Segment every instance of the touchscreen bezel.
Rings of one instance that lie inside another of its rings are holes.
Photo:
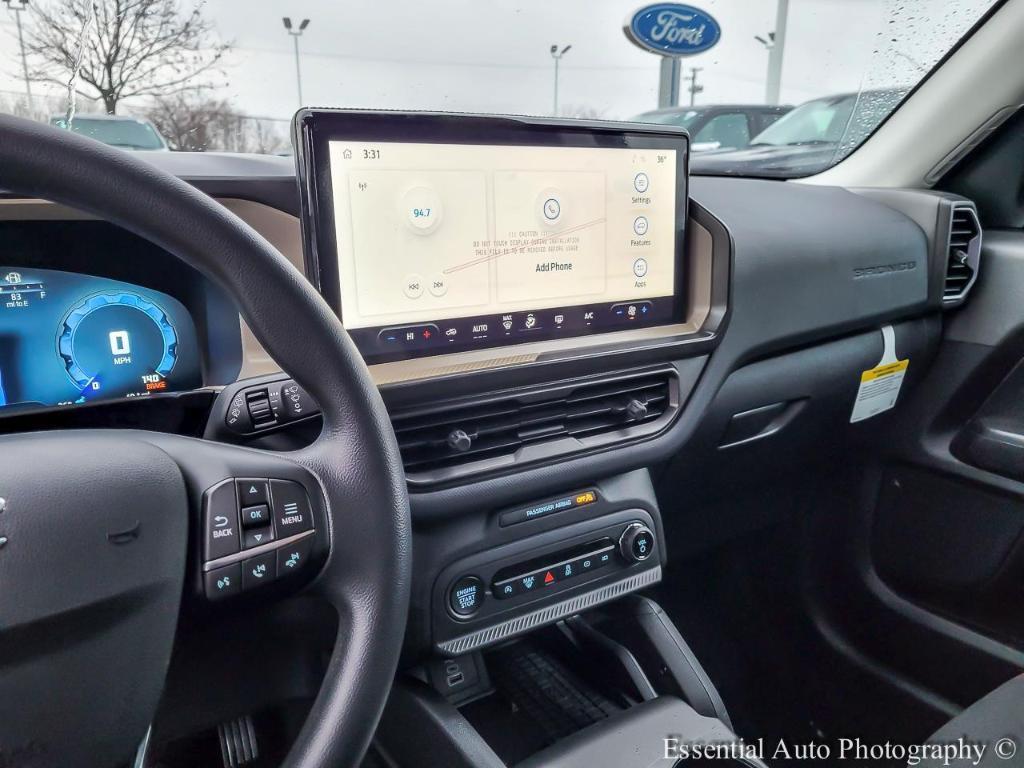
[[[338,317],[342,317],[341,283],[330,166],[330,143],[334,141],[357,141],[498,146],[524,146],[675,150],[677,187],[675,200],[674,285],[671,318],[649,327],[667,326],[684,321],[688,309],[686,299],[686,273],[684,257],[688,203],[689,136],[683,128],[662,125],[581,120],[562,120],[534,117],[448,113],[315,109],[305,108],[296,113],[292,126],[301,204],[302,232],[306,273]],[[412,358],[437,358],[446,354],[444,349],[391,355],[360,350],[369,365]],[[607,336],[626,329],[599,328],[571,335],[578,337]],[[516,343],[505,340],[481,348],[501,348]]]

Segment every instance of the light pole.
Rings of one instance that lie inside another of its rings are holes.
[[[32,111],[34,107],[27,64],[27,60],[20,16],[22,11],[26,9],[28,5],[28,0],[2,0],[15,15],[24,77],[29,110]]]
[[[690,96],[690,106],[694,106],[696,95],[704,91],[704,86],[697,83],[698,73],[704,68],[696,67],[691,67],[690,83],[688,88]]]
[[[558,117],[559,88],[559,65],[560,59],[572,48],[571,44],[566,46],[559,51],[557,45],[553,44],[550,48],[550,53],[554,61],[554,87],[553,110],[553,116]]]
[[[290,17],[284,17],[283,22],[285,29],[292,38],[294,43],[294,49],[298,92],[299,106],[303,106],[302,86],[299,49],[299,38],[310,23],[310,19],[303,19],[300,23],[297,29],[294,29]]]
[[[768,33],[767,39],[755,34],[755,39],[763,45],[769,53],[766,83],[765,103],[774,105],[780,102],[781,79],[788,12],[789,0],[777,0],[777,10],[775,31]]]

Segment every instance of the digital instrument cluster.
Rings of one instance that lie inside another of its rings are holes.
[[[110,279],[54,270],[0,266],[0,403],[1,413],[17,407],[67,406],[96,401],[147,396],[151,394],[192,389],[202,384],[195,327],[188,311],[179,301],[161,292]]]

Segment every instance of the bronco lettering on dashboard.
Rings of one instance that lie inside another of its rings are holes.
[[[910,271],[916,269],[917,264],[916,261],[909,261],[890,264],[855,268],[853,269],[854,279],[859,279],[877,276],[883,276],[894,273]]]

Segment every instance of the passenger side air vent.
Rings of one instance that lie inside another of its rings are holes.
[[[674,369],[576,381],[541,388],[503,393],[467,401],[455,401],[435,407],[395,413],[392,418],[407,475],[412,484],[448,481],[472,474],[540,461],[545,461],[654,434],[669,422],[678,406],[678,386]]]
[[[950,233],[947,255],[947,265],[943,289],[943,302],[959,301],[964,298],[976,279],[978,269],[981,244],[981,228],[975,211],[972,207],[958,206],[952,210]]]

